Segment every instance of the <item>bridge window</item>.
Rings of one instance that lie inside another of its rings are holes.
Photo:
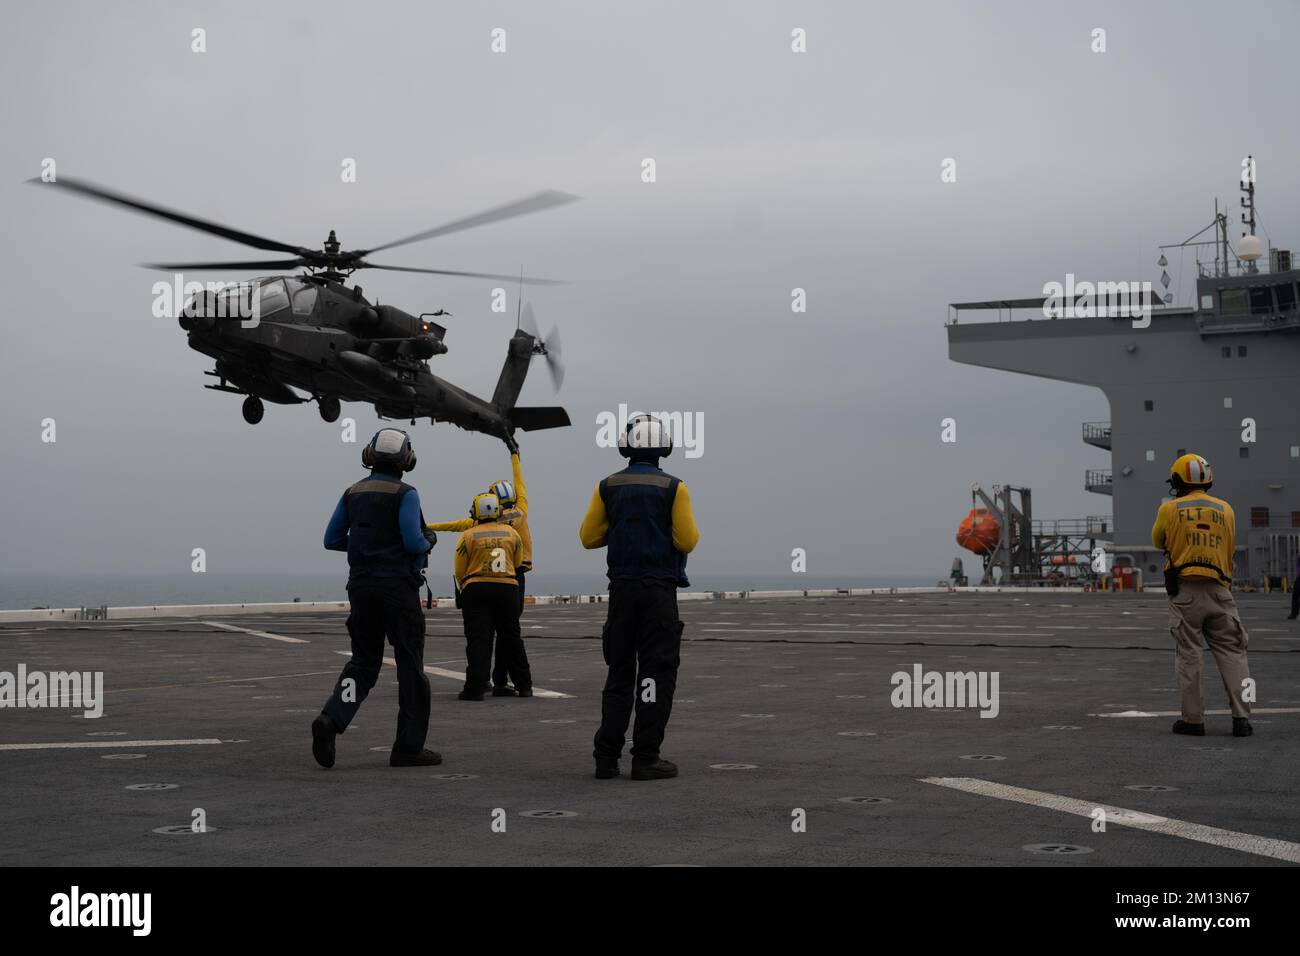
[[[1268,314],[1273,313],[1272,288],[1267,286],[1256,286],[1249,289],[1250,310],[1251,314]]]
[[[1153,400],[1144,400],[1144,410],[1149,412],[1154,410],[1154,404]]]
[[[1241,446],[1239,449],[1239,458],[1245,459],[1249,457],[1249,451],[1250,451],[1248,446]]]
[[[1296,290],[1294,285],[1288,284],[1274,287],[1277,297],[1278,307],[1280,311],[1294,311],[1296,307]]]
[[[1238,348],[1238,357],[1247,357],[1247,346],[1241,344]]]
[[[1243,314],[1247,313],[1247,301],[1246,290],[1242,288],[1226,288],[1220,290],[1220,308],[1222,313],[1226,315]]]
[[[1221,353],[1222,357],[1227,358],[1231,357],[1231,346],[1221,346]]]

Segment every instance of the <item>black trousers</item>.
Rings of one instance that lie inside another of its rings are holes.
[[[602,647],[609,670],[602,697],[602,721],[594,740],[594,756],[598,759],[616,759],[621,755],[629,721],[635,707],[632,753],[634,759],[657,760],[670,714],[679,669],[681,636],[684,626],[678,616],[676,583],[666,579],[622,579],[610,581],[608,613],[602,636]]]
[[[1300,581],[1293,583],[1291,595],[1291,604],[1290,613],[1292,617],[1300,616]]]
[[[478,582],[469,585],[461,591],[461,604],[466,640],[467,669],[465,687],[471,690],[479,690],[488,686],[491,667],[494,638],[496,643],[498,668],[504,664],[505,672],[497,683],[504,684],[507,674],[517,689],[531,689],[532,678],[519,627],[519,604],[516,585]]]
[[[497,686],[504,686],[508,683],[509,675],[509,661],[502,653],[502,645],[498,638],[495,654],[495,661],[492,671],[492,685]],[[525,584],[526,571],[517,569],[516,578],[518,585],[518,597],[519,611],[521,616],[524,608]]]
[[[377,680],[382,668],[385,639],[393,646],[398,682],[399,715],[393,748],[394,752],[419,753],[423,748],[427,737],[431,697],[428,679],[423,670],[425,620],[419,597],[419,585],[407,578],[375,578],[355,582],[347,588],[351,606],[347,627],[351,637],[352,657],[344,667],[332,694],[322,709],[342,732],[347,728]]]

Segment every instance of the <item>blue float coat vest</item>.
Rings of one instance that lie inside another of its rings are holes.
[[[599,490],[609,521],[607,544],[608,578],[663,578],[672,580],[680,586],[689,586],[685,574],[686,556],[674,548],[672,533],[672,510],[679,479],[650,464],[634,463],[627,468],[600,481]]]
[[[427,555],[412,554],[404,545],[399,523],[399,514],[402,498],[415,489],[394,476],[377,474],[351,485],[343,496],[349,523],[348,545],[349,583],[365,577],[410,577],[420,582],[422,569],[427,566]]]

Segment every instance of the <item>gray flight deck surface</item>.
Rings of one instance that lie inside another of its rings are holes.
[[[1234,739],[1228,716],[1210,716],[1206,738],[1173,737],[1170,717],[1100,717],[1096,714],[1178,710],[1164,595],[967,593],[682,602],[686,627],[679,686],[663,754],[682,768],[678,780],[635,782],[627,778],[595,780],[590,754],[604,676],[599,637],[606,607],[596,604],[528,607],[522,622],[537,687],[572,696],[457,702],[458,679],[434,672],[430,746],[445,754],[440,768],[393,769],[386,765],[396,717],[395,671],[389,666],[338,747],[338,763],[326,772],[311,758],[309,725],[332,687],[348,646],[343,613],[0,625],[0,669],[104,671],[106,712],[94,721],[66,709],[0,710],[0,743],[105,743],[103,748],[0,749],[0,865],[742,864],[1039,865],[1278,865],[1300,851],[1300,628],[1286,619],[1286,595],[1240,595],[1261,709],[1253,739]],[[986,720],[975,710],[894,709],[890,676],[917,663],[938,671],[998,671],[1001,714]],[[973,778],[1169,819],[1164,833],[1111,823],[1099,833],[1088,816],[925,782],[939,778]],[[430,610],[425,664],[451,673],[464,671],[459,611]],[[1208,652],[1204,684],[1209,708],[1224,708],[1225,694]],[[1260,838],[1261,853],[1214,844],[1219,829]],[[196,807],[205,811],[208,833],[158,834],[157,827],[188,827]],[[1091,852],[1030,852],[1038,844],[1087,847]],[[806,832],[792,832],[795,808],[806,810]],[[491,828],[495,808],[505,812],[506,833]],[[126,789],[135,784],[175,784],[173,789]]]

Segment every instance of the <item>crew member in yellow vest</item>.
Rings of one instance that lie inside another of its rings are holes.
[[[500,521],[511,526],[520,536],[523,546],[523,557],[516,569],[517,597],[522,615],[526,588],[525,575],[532,569],[533,547],[528,521],[528,499],[521,468],[518,446],[512,437],[507,437],[506,443],[511,452],[513,480],[499,480],[486,490],[490,493],[496,494],[501,505]],[[498,643],[495,664],[492,671],[493,696],[515,696],[516,691],[508,685],[509,662],[503,658]],[[426,526],[432,531],[459,532],[469,529],[475,523],[472,517],[444,522],[431,523]]]
[[[500,520],[500,501],[493,493],[475,495],[471,509],[474,525],[461,534],[455,551],[454,572],[460,595],[466,640],[467,669],[465,685],[459,695],[460,700],[482,701],[488,688],[494,635],[498,646],[498,661],[504,659],[518,696],[532,697],[532,678],[519,627],[516,570],[523,558],[522,540],[515,530]]]
[[[1152,531],[1152,544],[1166,553],[1165,578],[1169,602],[1169,626],[1176,648],[1175,671],[1181,693],[1181,717],[1173,726],[1174,733],[1204,736],[1204,703],[1201,686],[1203,640],[1213,654],[1230,702],[1234,737],[1251,736],[1250,705],[1245,696],[1250,683],[1247,655],[1248,637],[1231,591],[1235,543],[1235,515],[1229,503],[1208,493],[1214,476],[1206,459],[1187,453],[1173,463],[1169,480],[1174,498],[1161,504]]]

